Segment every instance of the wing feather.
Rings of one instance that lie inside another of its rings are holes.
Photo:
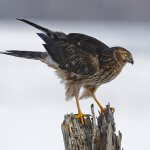
[[[93,57],[86,52],[79,48],[75,45],[71,44],[70,42],[62,41],[57,41],[59,42],[55,42],[52,46],[52,44],[45,44],[44,46],[47,50],[50,55],[51,55],[52,59],[58,63],[60,68],[64,70],[66,70],[74,73],[78,75],[93,75],[97,70],[97,68],[96,63],[93,63]]]
[[[107,46],[107,45],[93,37],[83,34],[79,33],[71,33],[69,34],[68,35],[68,39],[74,44],[83,50],[89,53],[94,54],[98,54],[105,51],[109,51],[110,49],[111,48]]]
[[[45,42],[45,44],[43,44],[46,49],[48,53],[57,64],[59,64],[60,68],[74,73],[80,75],[92,75],[98,71],[100,62],[104,57],[105,56],[109,57],[110,53],[110,49],[107,45],[93,37],[88,36],[88,35],[77,33],[71,33],[67,35],[67,34],[60,32],[55,32],[32,22],[24,19],[17,19],[32,26],[40,30],[45,33],[37,33]]]

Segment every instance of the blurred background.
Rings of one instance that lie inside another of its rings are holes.
[[[110,46],[122,46],[132,52],[135,63],[134,65],[127,64],[118,78],[111,82],[100,87],[97,92],[97,96],[103,105],[109,103],[116,108],[115,117],[117,133],[119,129],[123,134],[122,146],[125,150],[142,149],[146,150],[150,149],[150,145],[149,141],[150,137],[150,78],[150,55],[149,51],[150,43],[150,0],[127,0],[123,1],[119,0],[35,0],[0,0],[0,51],[9,50],[33,50],[45,51],[42,45],[42,41],[35,33],[39,31],[23,23],[16,20],[15,18],[25,18],[56,31],[62,31],[66,33],[75,32],[84,33],[95,37]],[[34,61],[2,55],[0,55],[0,150],[35,150],[64,149],[63,139],[60,127],[65,113],[77,113],[76,105],[74,100],[67,102],[65,100],[65,91],[63,85],[60,84],[60,80],[55,76],[55,72],[44,64],[38,61]],[[83,113],[90,113],[90,106],[94,101],[91,99],[80,101]],[[98,108],[95,104],[95,110],[98,111]]]

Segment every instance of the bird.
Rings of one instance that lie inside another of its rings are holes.
[[[71,100],[69,99],[75,98],[78,111],[78,114],[76,114],[76,118],[80,120],[83,125],[84,121],[85,114],[83,114],[81,110],[79,101],[80,99],[92,97],[100,108],[101,112],[105,112],[106,110],[98,100],[96,96],[96,90],[102,85],[111,81],[117,77],[120,73],[125,65],[129,63],[133,64],[134,62],[132,54],[126,49],[122,47],[118,46],[110,47],[105,44],[99,40],[91,36],[81,33],[69,33],[67,34],[63,32],[53,31],[25,19],[16,19],[20,21],[32,26],[36,28],[41,32],[36,34],[44,41],[43,45],[46,51],[45,52],[35,51],[6,50],[0,53],[13,56],[30,59],[39,60],[55,70],[57,75],[65,85],[65,90],[66,100]],[[80,91],[83,87],[83,91],[80,97]]]

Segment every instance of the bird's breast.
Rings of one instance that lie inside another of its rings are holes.
[[[121,66],[117,63],[113,64],[115,65],[110,66],[106,66],[101,68],[97,73],[92,76],[89,77],[84,80],[84,87],[98,87],[102,84],[109,82],[117,77],[121,71],[123,67]]]
[[[119,64],[117,63],[116,63],[111,66],[107,66],[106,68],[106,66],[101,70],[103,71],[100,71],[99,75],[99,79],[102,85],[103,84],[109,82],[117,77],[121,71],[123,67]]]

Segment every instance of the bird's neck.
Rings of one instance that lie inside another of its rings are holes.
[[[120,67],[123,68],[126,64],[126,62],[122,60],[120,53],[116,50],[114,50],[113,55],[114,58]]]

